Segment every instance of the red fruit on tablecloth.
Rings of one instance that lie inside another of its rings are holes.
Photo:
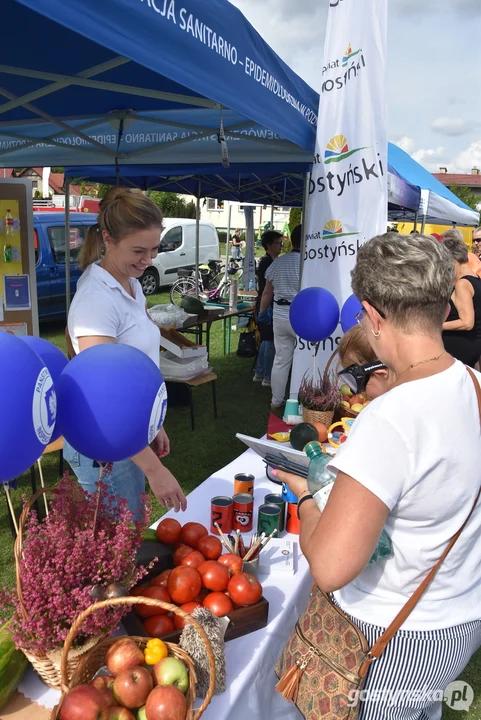
[[[197,544],[197,550],[204,555],[206,560],[217,560],[221,556],[222,552],[222,544],[220,540],[216,537],[211,535],[207,535],[200,538]]]
[[[196,569],[205,562],[205,557],[201,553],[194,549],[191,553],[182,558],[180,562],[180,566],[192,567]]]
[[[206,527],[199,523],[193,522],[187,522],[182,528],[179,538],[182,541],[195,548],[197,547],[197,543],[202,536],[208,535],[208,531]]]
[[[231,574],[228,568],[217,561],[209,560],[202,564],[198,569],[202,579],[202,583],[207,589],[215,591],[222,591],[226,589],[230,578]]]
[[[200,574],[196,569],[188,567],[181,566],[175,568],[170,575],[168,581],[168,592],[174,603],[181,605],[193,601],[200,591],[202,584],[202,580]]]
[[[146,588],[142,594],[143,597],[161,601],[167,603],[171,603],[171,597],[168,591],[163,587],[150,586]],[[166,614],[167,611],[159,607],[140,604],[135,606],[135,612],[141,617],[145,618],[157,615]]]

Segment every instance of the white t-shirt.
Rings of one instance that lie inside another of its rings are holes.
[[[340,449],[330,465],[331,470],[347,473],[381,499],[390,510],[385,527],[393,545],[393,557],[369,566],[353,581],[334,594],[340,606],[355,618],[383,627],[388,625],[440,557],[449,540],[461,526],[469,513],[481,483],[481,435],[479,411],[474,385],[463,364],[457,360],[450,368],[434,376],[402,384],[372,402],[355,421],[348,440]],[[429,630],[449,627],[481,618],[481,499],[468,524],[421,600],[402,627],[411,630]],[[475,374],[481,385],[481,374]]]
[[[147,314],[145,298],[139,281],[133,278],[129,279],[135,297],[130,296],[116,279],[99,265],[95,263],[88,266],[78,281],[76,292],[71,305],[68,317],[68,328],[75,353],[79,352],[79,337],[92,336],[113,337],[118,342],[137,348],[145,353],[159,366],[160,338],[160,330]]]

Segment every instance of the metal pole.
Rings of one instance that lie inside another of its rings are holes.
[[[273,230],[274,228],[274,205],[271,205],[271,228],[269,229]]]
[[[70,253],[70,184],[68,178],[65,182],[65,272],[66,294],[66,311],[68,315],[70,305],[71,293]]]
[[[307,219],[309,200],[309,189],[311,173],[307,172],[305,176],[303,198],[302,221],[302,236],[300,252],[300,261],[299,284],[299,289],[302,290],[302,278],[304,263],[304,258],[306,246],[305,234],[307,230]]]
[[[198,280],[199,270],[200,246],[200,202],[201,184],[199,180],[198,187],[196,209],[196,239],[195,262],[195,277],[196,297],[199,298],[199,284]]]
[[[228,269],[229,252],[230,246],[231,222],[232,206],[229,201],[228,212],[228,222],[227,226],[226,245],[225,268],[225,272],[224,276],[227,281]]]
[[[417,232],[418,214],[417,210],[415,213],[414,220],[414,226],[413,228],[415,232]]]

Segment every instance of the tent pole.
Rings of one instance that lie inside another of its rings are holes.
[[[303,197],[302,220],[302,236],[300,252],[300,260],[299,283],[299,291],[302,287],[302,278],[304,263],[304,258],[306,246],[305,234],[307,230],[307,222],[309,199],[309,190],[311,173],[307,172],[305,176]]]
[[[423,207],[423,213],[421,230],[421,234],[424,234],[429,205],[430,195],[430,191],[428,190],[424,198],[421,199],[425,201],[422,203]]]
[[[273,230],[274,228],[274,206],[272,203],[271,208],[271,225],[270,229]]]
[[[70,264],[70,184],[69,179],[66,179],[65,184],[65,272],[66,294],[66,313],[68,314],[70,306],[71,291],[70,290],[71,281]]]
[[[416,233],[417,231],[418,217],[418,213],[416,210],[414,218],[414,226],[413,228]]]
[[[228,210],[227,232],[226,239],[226,245],[225,268],[225,272],[224,276],[227,281],[228,274],[228,265],[229,257],[230,241],[231,227],[232,205],[229,201]]]
[[[195,276],[196,298],[199,298],[199,284],[198,280],[199,274],[200,241],[200,203],[201,183],[199,180],[198,185],[197,195],[196,210],[196,234],[195,267]]]

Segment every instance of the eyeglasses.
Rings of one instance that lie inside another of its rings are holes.
[[[383,311],[376,307],[373,303],[368,300],[366,300],[371,306],[374,310],[376,310],[381,317],[381,318],[386,319],[386,315]],[[355,319],[358,324],[360,325],[362,320],[364,317],[365,310],[363,309],[355,315]]]

